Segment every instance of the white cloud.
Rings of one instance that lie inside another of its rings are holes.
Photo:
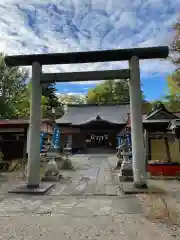
[[[64,93],[56,92],[56,95],[60,97],[61,96],[66,96],[64,95],[70,96],[74,95],[77,96],[75,95],[83,97],[86,95],[84,93],[70,92]]]
[[[103,49],[138,47],[165,45],[169,45],[172,40],[172,33],[169,32],[172,24],[176,18],[176,9],[178,9],[178,0],[149,0],[145,1],[141,0],[128,0],[124,1],[114,0],[110,0],[106,1],[102,0],[50,0],[1,0],[0,9],[0,51],[10,54],[27,54],[49,52],[58,52],[81,51]],[[93,64],[67,65],[48,67],[44,67],[44,71],[56,72],[97,70],[110,69],[118,69],[128,67],[127,62],[103,64],[99,63]],[[142,76],[157,74],[162,75],[170,73],[174,69],[173,65],[169,62],[154,60],[142,61],[141,68]],[[91,82],[82,82],[84,84]]]
[[[68,104],[72,103],[70,104],[75,104],[81,100],[84,104],[86,101],[86,95],[83,93],[79,93],[73,92],[63,93],[57,92],[56,94],[58,98],[61,103],[65,104],[69,103]]]

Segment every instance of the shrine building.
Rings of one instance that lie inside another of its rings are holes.
[[[127,135],[131,133],[130,106],[129,104],[116,105],[112,104],[101,105],[91,104],[79,105],[68,105],[65,113],[61,118],[56,120],[56,124],[60,127],[60,146],[63,150],[64,145],[68,143],[72,148],[72,153],[116,153],[116,147],[120,144],[119,140]],[[155,107],[151,112],[142,115],[144,134],[144,144],[147,160],[155,160],[179,162],[180,160],[180,142],[174,140],[175,134],[169,129],[169,125],[173,119],[179,122],[180,113],[170,113],[161,103]]]
[[[56,124],[58,124],[60,128],[61,136],[60,135],[61,143],[61,149],[66,143],[70,144],[74,153],[79,152],[87,153],[98,152],[115,152],[117,145],[117,136],[119,132],[123,130],[127,123],[128,117],[130,110],[129,104],[120,105],[108,104],[104,105],[88,104],[83,105],[68,105],[64,116],[56,120]]]

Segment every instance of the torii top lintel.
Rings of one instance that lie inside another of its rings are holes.
[[[109,50],[99,51],[80,52],[58,53],[43,54],[23,55],[18,55],[6,56],[5,58],[5,62],[7,66],[25,66],[32,65],[33,62],[38,62],[42,65],[64,64],[83,63],[105,62],[116,61],[123,61],[130,60],[132,56],[136,56],[140,59],[148,59],[163,58],[167,58],[169,53],[169,50],[167,46],[161,46],[157,47],[138,48],[126,49]]]

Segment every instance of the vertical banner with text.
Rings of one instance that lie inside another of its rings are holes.
[[[41,132],[40,137],[40,153],[44,152],[44,138],[46,134],[45,132]]]
[[[123,142],[123,136],[119,136],[115,137],[117,138],[117,147],[119,147]]]
[[[60,148],[60,128],[57,126],[54,127],[53,136],[52,143],[55,148]]]

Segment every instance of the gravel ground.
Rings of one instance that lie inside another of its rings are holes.
[[[116,239],[126,239],[130,240],[141,239],[165,239],[173,239],[168,233],[157,228],[158,227],[144,218],[143,214],[139,212],[131,207],[131,213],[128,206],[131,202],[132,205],[135,200],[134,198],[121,200],[111,197],[94,197],[82,198],[64,197],[63,199],[51,198],[44,198],[43,200],[40,198],[34,197],[30,199],[24,198],[13,198],[3,201],[0,205],[0,240],[13,239],[20,240],[24,239],[28,240],[37,239],[49,240],[50,239],[56,240],[57,239],[101,239],[105,240]]]
[[[119,239],[126,240],[140,240],[161,239],[165,240],[178,239],[178,232],[170,231],[171,229],[166,227],[162,222],[154,222],[147,218],[147,201],[142,200],[139,196],[123,196],[118,190],[118,180],[115,178],[116,172],[111,170],[113,164],[116,165],[116,159],[113,155],[104,157],[93,156],[91,159],[86,156],[76,157],[72,161],[77,170],[63,173],[65,177],[60,183],[56,183],[56,186],[44,196],[37,196],[10,194],[7,193],[12,183],[17,184],[18,180],[11,177],[9,182],[3,183],[0,190],[0,240],[19,239],[33,240],[46,239],[60,240],[70,239],[75,240],[83,239],[114,240]]]

